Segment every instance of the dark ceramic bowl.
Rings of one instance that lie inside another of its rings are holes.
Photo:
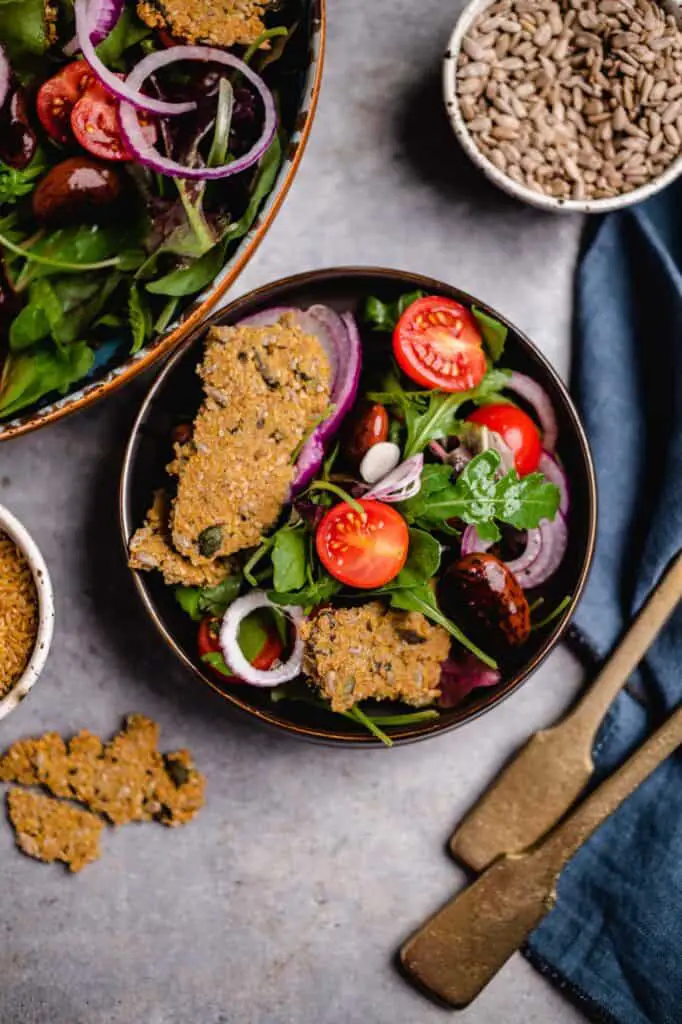
[[[136,354],[130,355],[127,347],[112,339],[97,350],[95,365],[86,379],[75,383],[63,397],[53,393],[10,419],[0,420],[0,443],[55,422],[100,400],[165,357],[182,343],[207,318],[234,283],[266,235],[297,173],[312,125],[321,84],[326,34],[326,0],[300,0],[300,16],[297,29],[281,60],[274,65],[276,72],[267,80],[278,94],[281,126],[286,138],[282,162],[272,189],[262,204],[255,222],[245,236],[228,249],[225,264],[213,283],[199,296],[190,300],[166,334],[156,336]]]
[[[168,482],[164,469],[171,456],[170,435],[173,425],[194,415],[202,396],[195,369],[203,351],[202,339],[210,325],[232,323],[269,306],[285,305],[306,307],[316,302],[359,313],[365,298],[374,294],[388,301],[416,288],[450,297],[468,305],[473,303],[505,324],[509,331],[504,365],[531,375],[549,392],[560,424],[558,452],[568,474],[572,496],[569,551],[557,573],[543,589],[548,609],[569,593],[573,600],[550,629],[538,631],[524,648],[524,660],[495,687],[475,690],[457,708],[441,710],[439,718],[420,725],[389,730],[396,744],[427,738],[468,722],[499,703],[520,686],[555,646],[569,623],[586,581],[594,547],[596,523],[596,492],[594,472],[586,437],[570,397],[555,371],[530,340],[494,309],[455,288],[432,279],[399,271],[370,268],[341,268],[301,274],[256,290],[232,303],[200,328],[166,364],[144,401],[131,435],[124,460],[120,492],[121,529],[126,548],[133,531],[142,523],[154,489]],[[165,587],[159,573],[132,573],[144,605],[167,644],[190,671],[232,705],[254,718],[302,738],[363,747],[382,745],[372,735],[363,733],[343,717],[300,703],[270,704],[267,691],[242,685],[221,687],[197,657],[195,624],[177,606],[171,588]],[[372,333],[364,332],[365,345],[372,345]]]

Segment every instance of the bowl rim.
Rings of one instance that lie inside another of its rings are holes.
[[[456,72],[463,39],[475,18],[488,7],[493,5],[496,0],[469,0],[460,13],[449,38],[442,65],[442,88],[447,114],[454,133],[468,156],[492,183],[517,199],[539,209],[555,213],[577,213],[600,214],[629,207],[649,198],[668,186],[682,174],[682,151],[659,176],[629,192],[608,198],[588,200],[564,199],[543,194],[515,181],[498,169],[476,145],[463,117],[456,87]],[[663,0],[663,5],[674,13],[682,29],[682,0]]]
[[[69,396],[53,401],[43,410],[39,409],[25,420],[0,422],[0,443],[40,429],[85,409],[114,392],[174,351],[208,316],[216,311],[228,291],[234,284],[265,238],[282,206],[297,175],[309,140],[318,105],[325,59],[327,35],[327,0],[311,0],[311,20],[315,26],[313,55],[307,67],[302,96],[310,96],[304,123],[296,126],[295,132],[298,136],[293,154],[287,150],[288,168],[283,164],[278,173],[278,178],[285,171],[281,184],[276,183],[266,202],[265,210],[249,241],[235,252],[235,261],[219,282],[203,300],[199,302],[183,322],[160,338],[155,345],[135,358],[129,356],[125,363],[107,379],[91,382],[80,396],[69,402]]]
[[[312,270],[272,281],[238,297],[216,314],[222,320],[231,319],[242,307],[270,301],[281,305],[279,293],[302,286],[370,276],[384,278],[392,284],[402,280],[409,289],[420,288],[437,294],[456,290],[465,302],[479,305],[496,317],[516,335],[522,345],[527,346],[560,392],[574,427],[587,478],[588,530],[579,578],[570,602],[536,655],[521,669],[486,703],[447,723],[440,720],[407,728],[398,735],[391,734],[394,747],[444,734],[478,718],[505,700],[528,679],[557,645],[568,627],[586,585],[594,555],[597,521],[597,492],[596,475],[588,440],[576,408],[565,384],[545,355],[523,331],[487,303],[454,286],[427,276],[394,268],[355,265]],[[200,671],[175,640],[156,608],[140,571],[129,568],[138,594],[158,632],[182,664],[198,679],[213,690],[239,712],[274,730],[295,735],[300,738],[329,745],[362,748],[383,748],[383,744],[371,734],[350,735],[339,731],[277,720],[265,711],[240,699],[238,692],[228,693]],[[136,527],[129,514],[134,461],[148,412],[177,364],[211,326],[211,322],[201,325],[166,362],[145,396],[131,429],[124,454],[119,485],[119,519],[122,543],[127,565],[129,541]]]
[[[33,649],[27,666],[8,692],[0,701],[0,721],[21,703],[37,681],[42,672],[50,650],[54,631],[55,611],[53,587],[48,569],[40,549],[26,528],[9,509],[0,504],[0,531],[5,532],[25,556],[30,567],[37,593],[39,622]]]

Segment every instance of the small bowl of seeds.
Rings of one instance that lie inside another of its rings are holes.
[[[39,549],[25,528],[4,506],[0,505],[0,720],[10,713],[23,699],[40,676],[50,648],[54,625],[54,603],[52,587],[48,571]]]
[[[495,184],[521,200],[546,210],[600,213],[638,203],[671,183],[682,171],[682,5],[676,0],[537,0],[473,0],[463,12],[453,32],[444,62],[444,97],[453,129],[469,157]]]

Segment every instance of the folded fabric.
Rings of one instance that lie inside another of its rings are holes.
[[[682,545],[682,186],[675,185],[646,203],[604,218],[596,227],[582,257],[577,275],[574,389],[593,450],[598,479],[599,503],[597,551],[590,581],[574,622],[593,651],[604,658]],[[525,952],[529,959],[573,998],[591,1020],[624,1024],[682,1024],[682,756],[678,753],[666,761],[593,836],[561,874],[558,905],[532,935]],[[595,749],[596,780],[611,772],[682,699],[682,612],[679,608],[647,656],[632,692],[622,692],[602,726]]]

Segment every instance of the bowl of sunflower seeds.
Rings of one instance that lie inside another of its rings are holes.
[[[54,598],[49,574],[43,557],[35,542],[22,524],[4,506],[0,505],[0,720],[15,709],[27,694],[39,677],[45,664],[51,643],[54,625]]]
[[[453,130],[470,158],[495,184],[524,202],[547,210],[600,213],[637,203],[668,185],[682,172],[682,4],[674,0],[541,0],[473,0],[463,11],[451,37],[443,65],[444,98]]]

